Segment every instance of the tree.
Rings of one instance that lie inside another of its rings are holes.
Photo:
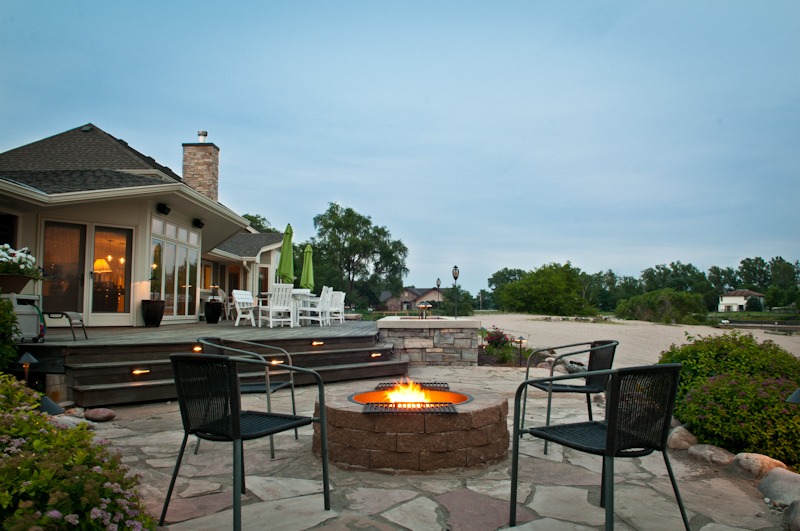
[[[492,275],[488,280],[488,285],[491,290],[496,290],[510,283],[521,280],[526,273],[523,269],[515,269],[503,268]]]
[[[314,248],[315,283],[322,285],[332,285],[334,289],[346,291],[349,297],[362,305],[376,305],[382,291],[389,291],[396,295],[402,291],[402,279],[408,272],[405,261],[409,250],[400,240],[392,240],[390,231],[384,227],[374,226],[370,217],[362,215],[349,208],[331,202],[327,211],[314,217],[314,225],[318,234],[310,240]]]
[[[684,292],[679,292],[669,287],[654,291],[650,291],[620,302],[617,307],[615,314],[621,319],[633,319],[664,323],[700,324],[705,321],[706,311],[704,300],[699,294],[692,294]]]
[[[708,278],[718,295],[719,294],[727,293],[737,288],[740,282],[737,272],[732,267],[721,268],[717,266],[711,266],[708,271]]]
[[[469,316],[474,314],[474,300],[470,293],[460,287],[454,286],[450,288],[442,288],[443,299],[440,306],[440,314],[447,316],[451,316],[455,314],[455,307],[457,301],[458,316]]]
[[[645,292],[670,289],[680,292],[693,293],[701,295],[709,311],[717,306],[718,294],[703,272],[691,264],[686,264],[676,261],[668,265],[658,265],[653,268],[649,268],[642,272],[642,281]]]
[[[745,288],[761,292],[765,292],[771,283],[769,266],[763,258],[756,257],[743,259],[740,263],[738,270],[738,274],[742,284]]]
[[[275,233],[279,232],[277,229],[273,228],[268,220],[262,216],[254,214],[245,213],[241,216],[249,221],[250,221],[250,226],[254,229],[261,233]]]
[[[525,275],[518,281],[505,285],[500,291],[495,294],[499,305],[506,310],[555,315],[590,315],[597,312],[582,296],[583,288],[580,282],[580,271],[567,262],[563,265],[554,263],[545,265]]]

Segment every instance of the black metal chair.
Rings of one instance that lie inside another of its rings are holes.
[[[242,365],[268,367],[269,363],[258,359],[210,354],[171,354],[170,359],[172,364],[183,426],[184,435],[159,522],[163,525],[189,435],[196,435],[202,439],[233,442],[233,529],[241,530],[241,496],[245,489],[243,441],[265,437],[318,422],[319,426],[324,505],[325,510],[330,510],[330,495],[327,450],[327,435],[324,396],[324,384],[319,374],[312,370],[282,364],[282,370],[304,373],[314,378],[317,386],[319,410],[319,417],[242,410],[238,367]]]
[[[593,421],[527,428],[522,428],[521,405],[526,388],[531,385],[567,379],[573,375],[564,375],[524,381],[518,388],[515,395],[513,429],[510,514],[509,522],[512,527],[516,524],[517,491],[520,437],[524,433],[580,451],[603,456],[601,495],[601,506],[605,507],[605,529],[611,531],[614,527],[614,457],[639,457],[648,455],[657,450],[662,453],[686,531],[690,529],[688,520],[668,456],[667,443],[682,364],[664,364],[597,371],[592,376],[602,376],[608,378],[606,420]]]
[[[282,348],[244,340],[224,340],[218,337],[202,337],[197,340],[205,354],[231,355],[248,357],[252,357],[268,363],[268,365],[264,370],[265,383],[253,382],[240,382],[240,393],[265,393],[268,413],[272,411],[271,394],[286,387],[290,389],[292,409],[292,414],[296,414],[296,402],[294,382],[294,373],[290,371],[283,371],[279,368],[284,364],[293,365],[290,354]],[[256,349],[269,351],[264,354],[238,348],[232,345],[243,345]],[[270,436],[270,456],[274,459],[275,455],[273,439]],[[199,437],[195,446],[194,453],[198,453],[201,439]],[[252,378],[255,374],[240,374],[240,378]],[[298,432],[295,428],[295,438],[298,439]],[[275,376],[281,378],[276,380]]]
[[[550,368],[550,376],[554,376],[554,370],[558,363],[565,358],[588,353],[589,359],[586,371],[590,372],[611,369],[613,362],[618,341],[614,340],[598,340],[589,342],[584,342],[545,348],[535,350],[528,358],[525,379],[530,379],[531,361],[536,358],[535,354],[539,352],[550,351],[555,354],[555,358]],[[552,397],[552,393],[585,393],[589,420],[593,420],[591,401],[591,395],[606,392],[607,376],[586,376],[580,373],[575,373],[574,378],[582,377],[586,380],[584,384],[553,384],[552,380],[546,383],[532,384],[532,386],[548,392],[548,399],[546,415],[546,425],[550,424]],[[525,407],[526,401],[523,401],[522,419],[525,419]],[[559,354],[558,350],[571,349],[567,352]],[[546,441],[544,451],[546,455],[548,448]],[[586,347],[575,350],[576,347]],[[527,398],[527,387],[526,392],[525,398]]]

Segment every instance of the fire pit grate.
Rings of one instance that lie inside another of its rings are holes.
[[[442,382],[418,382],[417,384],[423,389],[431,390],[444,391],[449,391],[450,388],[448,383]],[[384,391],[392,389],[398,386],[396,382],[390,383],[386,382],[384,383],[379,383],[375,388],[376,391]]]
[[[453,414],[457,413],[455,405],[449,402],[398,402],[394,403],[380,402],[364,403],[363,413],[368,414],[415,414],[422,413],[445,414]]]

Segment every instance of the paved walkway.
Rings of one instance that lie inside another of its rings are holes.
[[[243,504],[244,529],[296,530],[313,529],[338,530],[493,530],[507,527],[510,484],[510,458],[496,465],[475,470],[446,471],[428,475],[396,475],[347,471],[331,466],[332,511],[323,510],[319,462],[311,452],[312,429],[303,428],[297,441],[291,433],[276,435],[277,459],[269,460],[267,439],[245,443],[247,490]],[[599,507],[600,459],[553,445],[545,457],[540,441],[525,437],[521,445],[520,482],[518,528],[540,530],[601,530],[605,511]],[[672,452],[671,458],[693,529],[711,531],[738,529],[781,529],[781,516],[769,510],[752,481],[731,475],[728,470],[689,458],[686,452]],[[98,435],[112,441],[133,471],[142,474],[142,494],[153,515],[159,515],[182,436],[177,402],[114,408],[118,417],[96,427]],[[198,455],[186,454],[168,516],[169,529],[216,530],[231,528],[231,445],[204,441]],[[616,463],[616,530],[675,530],[683,527],[660,454],[640,459],[619,459]],[[465,368],[423,367],[411,369],[410,376],[416,380],[448,382],[453,389],[491,390],[511,398],[524,372],[513,368],[473,367]],[[581,395],[555,399],[556,419],[585,419],[585,400]],[[314,391],[311,387],[298,388],[299,412],[309,414],[313,411]],[[542,392],[530,401],[531,418],[543,421],[546,397]],[[273,394],[273,408],[288,407],[288,392]],[[346,391],[354,382],[326,385],[326,394]],[[248,395],[245,400],[249,407],[263,407],[263,397]],[[363,381],[363,390],[371,389],[377,381]],[[602,409],[596,405],[596,414],[602,417]]]

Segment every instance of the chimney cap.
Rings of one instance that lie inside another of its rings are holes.
[[[208,132],[204,130],[200,130],[197,132],[198,136],[199,142],[204,143],[208,135]]]

